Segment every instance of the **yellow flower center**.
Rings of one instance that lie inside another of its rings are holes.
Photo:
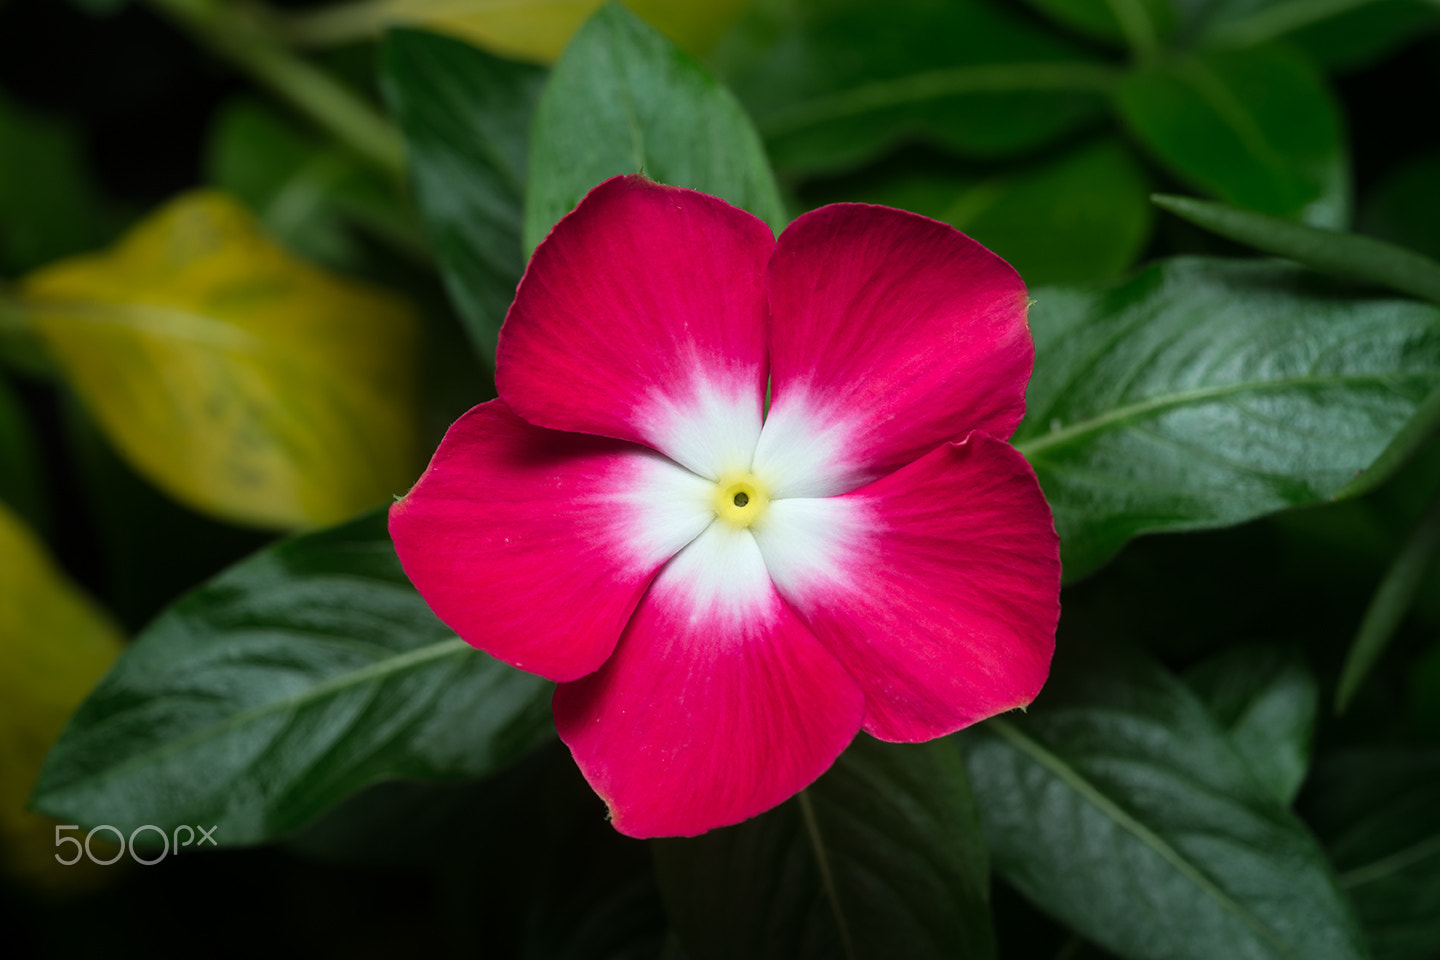
[[[764,515],[769,501],[763,485],[754,475],[748,472],[737,472],[722,476],[715,488],[714,499],[714,510],[719,519],[739,528],[748,527],[755,523]]]

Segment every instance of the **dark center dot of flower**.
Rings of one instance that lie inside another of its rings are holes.
[[[733,502],[736,507],[743,507],[747,505],[749,501],[748,493],[743,492],[738,492],[734,495]]]

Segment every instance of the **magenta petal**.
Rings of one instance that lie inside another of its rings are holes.
[[[915,460],[942,442],[960,439],[974,429],[1007,439],[1023,416],[1025,387],[1033,364],[1033,346],[1026,319],[1027,292],[1020,278],[1005,261],[948,225],[900,210],[859,204],[835,204],[799,217],[782,233],[769,268],[768,287],[772,315],[771,346],[772,404],[755,462],[777,474],[787,496],[824,496],[851,490]],[[793,450],[804,450],[809,463],[786,465]]]
[[[714,478],[737,465],[748,466],[762,415],[766,381],[764,270],[774,246],[773,234],[761,220],[712,196],[658,184],[638,175],[603,182],[557,225],[534,254],[499,337],[496,383],[501,397],[528,422],[556,429],[597,434],[648,444],[695,471]]]
[[[557,727],[590,784],[608,805],[615,828],[631,836],[694,835],[756,815],[797,793],[824,772],[855,736],[863,717],[863,696],[853,680],[776,595],[750,534],[716,523],[662,571],[639,606],[614,655],[596,674],[558,688],[553,702]]]
[[[884,740],[912,742],[941,736],[998,713],[1030,703],[1047,678],[1059,613],[1060,551],[1052,517],[1028,462],[1006,443],[977,432],[961,443],[944,445],[913,464],[852,494],[837,498],[772,502],[768,526],[757,538],[775,583],[800,616],[865,690],[866,731]]]
[[[658,569],[711,521],[706,483],[647,449],[621,441],[551,431],[526,424],[499,399],[473,408],[450,428],[425,473],[407,496],[390,507],[389,529],[404,570],[437,615],[467,642],[517,667],[557,680],[570,680],[593,672],[610,654],[641,595]]]

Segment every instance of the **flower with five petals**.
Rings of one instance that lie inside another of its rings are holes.
[[[598,185],[535,251],[501,331],[496,369],[498,399],[476,406],[451,427],[421,479],[390,511],[390,530],[405,571],[439,617],[471,644],[515,666],[560,682],[552,701],[558,731],[620,831],[636,836],[691,835],[748,818],[779,803],[818,778],[861,730],[887,741],[926,741],[1031,701],[1047,677],[1059,610],[1059,547],[1050,512],[1028,463],[1005,442],[1021,419],[1033,357],[1024,283],[1003,260],[943,223],[885,207],[837,203],[800,216],[777,239],[762,221],[713,197],[628,175]]]

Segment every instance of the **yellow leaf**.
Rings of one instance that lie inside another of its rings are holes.
[[[418,25],[457,37],[504,56],[546,64],[554,62],[578,27],[603,4],[603,0],[380,0],[378,19],[385,23]],[[703,55],[751,0],[625,0],[629,7],[682,47],[696,55]]]
[[[625,0],[627,6],[681,47],[698,57],[706,54],[724,32],[750,3],[750,0],[658,0]]]
[[[121,652],[120,633],[106,615],[58,570],[42,545],[8,508],[0,503],[0,864],[8,875],[48,888],[74,887],[96,879],[82,864],[67,868],[55,861],[54,821],[25,811],[29,794],[45,756],[71,714]]]
[[[65,260],[28,276],[21,288],[33,328],[112,443],[139,472],[181,502],[230,521],[277,528],[334,522],[407,489],[416,475],[415,392],[416,317],[404,301],[377,288],[333,276],[292,257],[260,233],[252,216],[223,194],[201,191],[178,198],[142,223],[108,252]]]

